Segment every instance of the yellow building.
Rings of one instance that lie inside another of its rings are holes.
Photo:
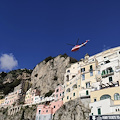
[[[4,105],[4,103],[5,99],[3,98],[4,99],[0,99],[0,106],[3,105]]]
[[[95,56],[89,57],[89,56],[87,53],[85,56],[85,60],[84,58],[80,64],[80,71],[79,71],[81,76],[80,79],[81,77],[80,83],[81,87],[80,85],[80,92],[79,90],[80,98],[89,97],[90,97],[90,92],[93,85],[93,84],[97,82],[96,79],[97,81],[96,77],[99,73],[100,75],[100,72],[98,72],[97,65],[98,65],[98,61],[93,57]]]
[[[102,85],[101,84],[101,89],[100,90],[92,91],[91,92],[91,103],[102,100],[109,98],[113,100],[114,101],[114,105],[120,105],[120,85],[119,87],[120,81],[116,82],[113,83],[112,81],[110,85],[110,83],[105,85],[106,84]]]
[[[77,62],[73,64],[72,63],[70,67],[66,69],[66,73],[64,77],[64,81],[65,91],[63,101],[64,103],[70,101],[68,100],[72,100],[79,97],[80,83],[80,75],[78,71],[79,69],[79,62]]]

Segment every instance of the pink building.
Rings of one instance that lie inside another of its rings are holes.
[[[36,120],[52,120],[52,115],[54,115],[57,110],[63,105],[63,101],[61,100],[57,100],[59,101],[54,101],[49,104],[48,106],[42,105],[38,105],[37,110],[36,116]]]
[[[36,120],[52,120],[52,108],[49,106],[42,105],[38,105],[37,110],[36,116]]]
[[[62,85],[58,85],[60,86],[56,86],[58,87],[56,88],[54,93],[53,93],[55,100],[59,100],[63,98],[64,96],[64,87]]]
[[[63,105],[63,101],[61,100],[57,100],[59,101],[54,101],[50,103],[50,107],[52,108],[52,114],[56,114],[54,113]]]
[[[63,104],[63,100],[62,99],[64,96],[64,87],[62,85],[58,85],[60,86],[56,86],[58,87],[56,88],[54,94],[53,92],[54,100],[55,101],[50,102],[49,105],[45,106],[46,105],[38,105],[37,110],[36,116],[36,120],[52,120],[52,117],[55,113]]]
[[[4,106],[5,105],[9,105],[7,106],[14,104],[15,102],[16,104],[19,99],[20,99],[21,89],[19,90],[17,90],[8,94],[5,98]]]

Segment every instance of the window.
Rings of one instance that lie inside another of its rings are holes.
[[[69,99],[69,96],[67,96],[67,99]]]
[[[74,78],[76,76],[74,75],[71,77]]]
[[[67,70],[68,73],[70,73],[70,70]]]
[[[119,93],[115,93],[114,96],[114,100],[120,100],[120,96]]]
[[[73,96],[75,96],[75,93],[73,93]]]
[[[59,89],[57,89],[56,92],[59,92]]]
[[[105,100],[103,99],[111,98],[111,96],[107,94],[106,95],[102,95],[100,98],[100,100]]]
[[[58,94],[56,94],[56,97],[58,97]]]
[[[102,72],[102,75],[105,75],[106,73],[104,69]]]
[[[81,72],[85,72],[85,68],[81,68]]]
[[[96,102],[96,98],[95,97],[94,102]]]
[[[39,114],[41,114],[41,110],[39,110]]]
[[[113,81],[111,76],[110,78],[109,76],[109,82],[112,82]]]
[[[61,92],[60,95],[61,97]]]
[[[66,91],[66,92],[70,92],[70,88],[69,87]]]
[[[93,71],[90,71],[90,76],[93,76]]]
[[[45,111],[48,112],[48,110]]]
[[[89,95],[89,93],[87,89],[86,91],[86,95]]]
[[[55,109],[55,106],[54,107]]]
[[[66,78],[67,81],[69,81],[69,75],[67,75]]]
[[[107,74],[114,72],[112,71],[114,70],[110,67],[105,70],[107,70]]]
[[[93,71],[92,65],[90,65],[90,71]]]
[[[101,110],[102,109],[98,108],[98,115],[101,115]]]
[[[82,80],[85,80],[85,74],[82,74]]]
[[[87,82],[86,84],[86,88],[90,88],[90,82]]]
[[[104,62],[106,63],[105,64],[109,63],[111,61],[108,60]]]
[[[100,74],[100,70],[98,70],[98,74]]]
[[[73,90],[78,87],[77,86],[76,84],[75,84],[72,86]]]

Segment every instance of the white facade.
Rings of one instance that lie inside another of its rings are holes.
[[[85,97],[90,96],[91,89],[82,89],[81,91],[80,89],[79,96],[81,97]]]
[[[115,113],[120,112],[120,105],[112,105],[110,108],[112,113]]]
[[[91,109],[91,111],[90,115],[98,115],[98,109],[100,109],[101,115],[113,114],[117,114],[120,113],[120,104],[118,105],[114,105],[114,101],[108,98],[108,99],[101,100],[93,103],[90,103],[89,105]]]
[[[92,103],[89,104],[91,109],[91,111],[90,115],[98,115],[99,113],[98,109],[99,110],[100,110],[101,115],[108,114],[112,112],[111,108],[112,110],[111,105],[115,104],[114,103],[113,100],[109,99],[105,99],[103,100],[102,100]]]
[[[35,104],[40,103],[41,99],[40,96],[35,96],[33,100],[33,104]]]

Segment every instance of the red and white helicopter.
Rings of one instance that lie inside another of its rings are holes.
[[[79,50],[79,48],[86,45],[88,41],[91,41],[89,40],[85,40],[87,41],[79,45],[78,44],[79,39],[78,38],[76,45],[69,44],[67,45],[75,46],[70,50],[73,52]]]

